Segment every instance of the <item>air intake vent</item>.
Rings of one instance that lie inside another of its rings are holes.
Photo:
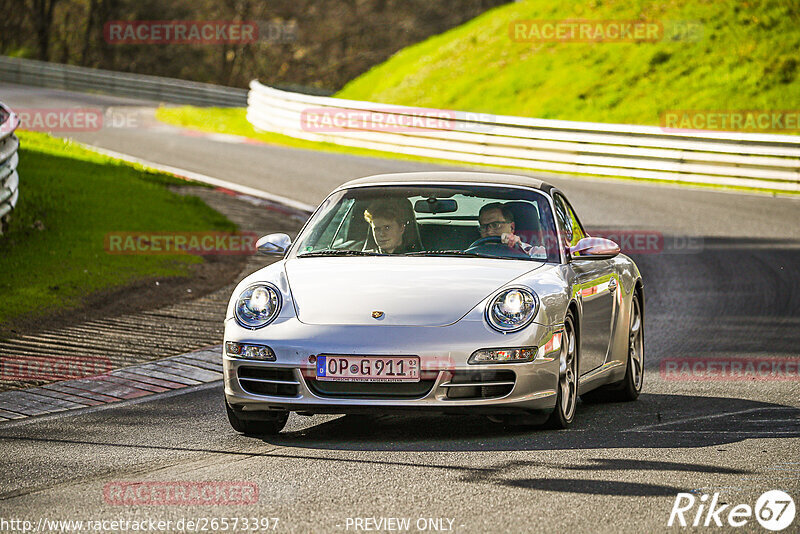
[[[259,395],[283,397],[296,397],[299,393],[299,384],[292,369],[239,366],[237,373],[238,377],[241,386],[244,391],[251,394]]]
[[[515,373],[510,370],[500,370],[496,371],[453,371],[451,380],[441,385],[447,389],[447,399],[481,399],[498,398],[508,395],[513,389],[515,382]]]
[[[317,396],[326,397],[377,398],[421,398],[428,394],[432,388],[435,380],[421,380],[417,382],[346,382],[320,381],[312,379],[307,379],[307,385]]]

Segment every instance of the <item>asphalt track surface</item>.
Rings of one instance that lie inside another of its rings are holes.
[[[658,231],[663,235],[663,250],[633,256],[644,276],[646,297],[646,372],[644,392],[635,404],[579,405],[575,424],[568,431],[507,431],[479,417],[399,416],[293,416],[278,438],[247,438],[232,432],[225,417],[219,383],[189,388],[168,395],[0,425],[0,518],[81,520],[146,519],[177,521],[195,518],[279,517],[276,532],[363,532],[374,524],[365,518],[409,518],[412,531],[437,525],[458,532],[649,532],[686,530],[667,524],[677,493],[720,494],[720,503],[754,505],[763,491],[783,489],[800,505],[800,381],[794,380],[697,381],[668,380],[660,373],[661,361],[673,358],[798,358],[800,349],[800,199],[617,181],[548,177],[566,193],[587,227],[608,230]],[[338,155],[262,145],[238,144],[188,135],[169,127],[107,129],[69,135],[83,142],[315,204],[340,182],[375,173],[438,168],[433,165]],[[115,504],[103,491],[122,481],[241,481],[258,485],[258,504],[211,505]],[[130,100],[0,84],[0,99],[14,108],[137,105]],[[743,528],[703,527],[711,531],[765,532],[753,517]],[[800,532],[799,518],[783,532]],[[417,523],[421,519],[443,519],[442,523]],[[697,506],[685,515],[692,522]]]

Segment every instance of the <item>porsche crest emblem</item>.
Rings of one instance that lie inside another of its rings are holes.
[[[383,317],[384,316],[384,312],[380,311],[373,311],[372,313],[372,317],[375,319],[379,319]]]

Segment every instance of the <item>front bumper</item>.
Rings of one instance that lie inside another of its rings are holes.
[[[517,333],[501,334],[492,330],[482,321],[463,320],[445,327],[355,326],[329,326],[306,325],[293,318],[275,322],[261,330],[252,331],[242,328],[233,319],[226,320],[225,340],[268,345],[276,355],[274,363],[223,356],[225,396],[228,403],[240,413],[285,410],[309,413],[361,413],[423,411],[427,413],[501,414],[549,412],[555,407],[559,368],[558,353],[542,355],[542,347],[562,325],[547,326],[534,324]],[[309,356],[321,354],[363,356],[419,356],[422,381],[414,386],[386,384],[370,386],[315,381],[315,364],[309,362]],[[534,347],[540,347],[536,359],[530,362],[474,365],[466,362],[475,350],[491,348]]]

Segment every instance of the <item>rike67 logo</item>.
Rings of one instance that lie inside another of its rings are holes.
[[[709,495],[705,494],[698,497],[690,493],[679,493],[674,502],[667,525],[685,527],[718,526],[741,527],[747,525],[754,517],[763,528],[772,531],[781,531],[793,524],[796,513],[795,503],[790,495],[780,490],[771,490],[762,494],[757,500],[753,508],[748,504],[732,505],[728,503],[720,503],[719,493],[714,493],[709,503]]]

